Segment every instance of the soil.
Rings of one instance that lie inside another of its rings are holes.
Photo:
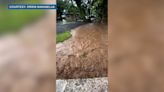
[[[56,60],[57,74],[57,78],[59,79],[63,79],[82,78],[103,77],[105,77],[107,76],[107,62],[108,50],[107,26],[99,24],[94,24],[90,23],[92,24],[87,24],[79,27],[71,31],[72,37],[64,42],[56,45]]]

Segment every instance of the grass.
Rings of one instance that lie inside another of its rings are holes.
[[[57,43],[62,42],[70,38],[71,37],[71,33],[67,31],[65,32],[58,34],[57,33],[56,40]]]
[[[5,34],[11,32],[18,32],[19,30],[20,29],[26,25],[31,23],[35,21],[40,17],[45,14],[45,11],[43,10],[8,10],[6,6],[7,6],[6,4],[5,6],[1,6],[0,9],[0,35]]]

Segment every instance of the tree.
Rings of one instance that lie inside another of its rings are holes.
[[[61,20],[64,9],[66,9],[68,6],[66,2],[62,0],[57,0],[57,16],[59,20],[60,18]]]
[[[57,7],[58,9],[57,10],[57,14],[59,18],[60,16],[60,19],[63,14],[63,13],[70,14],[74,14],[75,16],[77,12],[79,12],[78,8],[74,5],[73,0],[69,1],[71,0],[57,0],[57,5],[58,3]],[[64,12],[64,11],[65,11],[66,12]]]
[[[95,21],[98,22],[107,22],[107,0],[58,0],[58,11],[57,11],[60,16],[62,15],[63,10],[67,10],[68,13],[73,14],[77,14],[77,11],[80,15],[79,16],[82,20],[86,21],[90,21],[91,23],[91,18],[94,17],[95,17]]]
[[[81,17],[83,20],[86,20],[86,16],[85,18],[86,14],[85,9],[86,8],[82,1],[83,0],[74,0],[76,3],[79,9]]]
[[[84,16],[95,16],[96,18],[96,22],[108,21],[107,20],[107,0],[74,0],[76,3],[80,11],[80,13],[83,19],[85,20],[87,18]]]

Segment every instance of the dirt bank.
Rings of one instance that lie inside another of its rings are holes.
[[[102,77],[107,76],[107,54],[108,56],[107,49],[107,44],[108,46],[107,39],[107,26],[102,25],[90,24],[86,24],[88,25],[81,26],[71,31],[72,37],[68,40],[62,43],[57,44],[56,47],[56,57],[57,63],[56,61],[57,67],[57,78],[79,78],[98,77]]]

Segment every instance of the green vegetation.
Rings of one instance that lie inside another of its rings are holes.
[[[19,29],[20,29],[27,25],[28,24],[29,24],[35,21],[40,17],[43,15],[44,15],[45,11],[41,10],[9,10],[7,9],[7,5],[4,5],[0,7],[0,14],[1,12],[0,17],[0,35],[8,33],[12,33],[10,32],[14,33],[19,31]],[[36,3],[36,1],[40,2],[37,0],[35,0]],[[31,3],[30,1],[29,3]]]
[[[107,22],[107,5],[108,0],[59,0],[57,1],[58,5],[58,9],[57,11],[58,17],[62,17],[61,16],[63,13],[65,9],[66,13],[65,11],[66,14],[71,14],[78,15],[79,18],[85,21],[91,22],[93,17],[95,18],[95,22],[99,22],[97,23],[103,22]]]
[[[37,19],[41,14],[42,16],[44,12],[42,11],[29,10],[25,11],[21,10],[0,10],[2,12],[4,12],[0,14],[0,34],[2,34],[10,32],[16,32],[21,28],[27,24],[31,23]]]
[[[71,37],[71,33],[67,31],[65,32],[58,34],[57,33],[56,40],[57,43],[62,42],[70,38]]]

